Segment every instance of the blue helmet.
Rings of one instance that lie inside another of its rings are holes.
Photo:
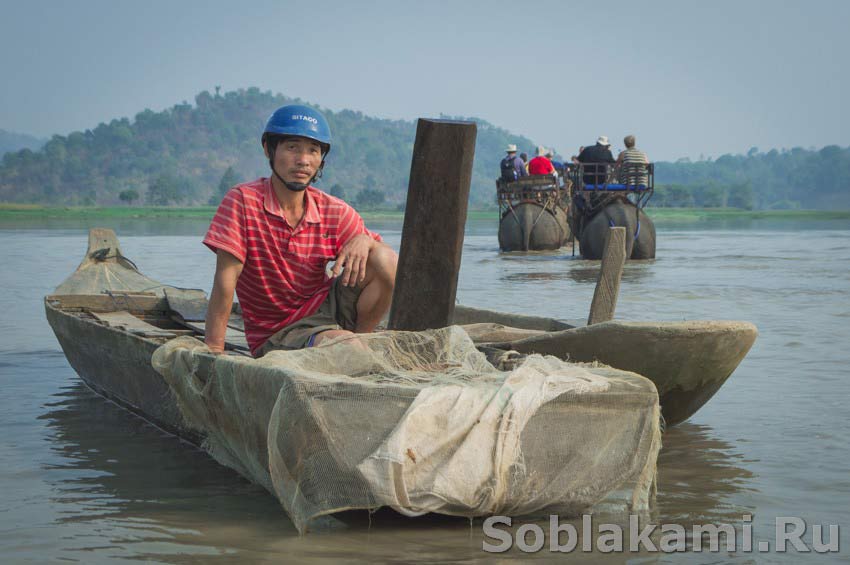
[[[288,105],[279,108],[270,116],[266,124],[261,140],[264,141],[268,135],[302,137],[318,141],[322,146],[325,154],[330,151],[331,141],[331,135],[330,128],[326,119],[320,112],[306,105]]]

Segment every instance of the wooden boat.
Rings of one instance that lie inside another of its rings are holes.
[[[647,511],[653,489],[660,438],[660,408],[656,387],[645,377],[607,367],[585,368],[538,356],[528,358],[518,370],[495,371],[476,350],[467,333],[454,326],[427,332],[378,333],[303,350],[271,353],[256,361],[247,355],[239,312],[234,310],[226,343],[234,355],[211,356],[198,340],[183,337],[202,335],[206,305],[202,292],[164,286],[143,275],[121,252],[113,232],[93,229],[83,263],[45,302],[46,315],[72,367],[93,390],[163,429],[206,449],[215,459],[275,493],[300,533],[318,518],[348,510],[390,507],[413,517],[428,512],[467,516],[537,513],[545,509],[576,515],[613,495],[634,511]],[[486,323],[490,338],[502,328]],[[594,429],[592,439],[579,430]]]
[[[146,277],[120,253],[117,239],[111,230],[91,230],[89,249],[78,269],[44,301],[47,318],[72,367],[93,390],[168,431],[192,439],[181,424],[180,414],[170,397],[167,385],[150,366],[151,354],[160,344],[180,335],[203,335],[205,308],[204,300],[185,301],[185,293]],[[578,362],[598,362],[648,377],[656,386],[667,427],[686,420],[705,404],[729,377],[753,345],[758,331],[751,323],[731,321],[638,322],[613,321],[578,327],[550,318],[513,314],[456,306],[453,323],[462,325],[483,350],[547,354]],[[227,348],[236,354],[249,355],[237,304],[228,326]]]
[[[279,400],[303,378],[272,364],[271,374],[249,358],[240,313],[236,307],[228,324],[227,347],[235,357],[189,352],[189,378],[180,382],[203,403],[199,410],[212,414],[213,426],[201,434],[196,416],[165,373],[155,370],[151,359],[185,336],[203,336],[206,302],[202,292],[163,285],[145,276],[123,255],[111,230],[91,230],[88,251],[78,269],[45,300],[46,316],[70,364],[89,387],[133,413],[195,445],[207,447],[216,458],[276,494],[300,532],[315,518],[348,509],[390,506],[404,513],[423,506],[411,505],[407,489],[409,473],[420,473],[415,453],[408,449],[400,468],[384,469],[384,451],[394,431],[419,397],[416,387],[383,383],[379,386],[347,377],[329,389],[326,377],[311,381],[318,389],[281,408]],[[516,509],[518,514],[554,508],[577,515],[628,482],[632,487],[629,508],[646,510],[655,475],[655,460],[659,447],[659,397],[669,425],[687,418],[719,388],[753,344],[757,332],[751,324],[732,322],[639,323],[610,322],[576,328],[558,320],[457,307],[454,319],[496,366],[508,370],[520,354],[538,352],[576,361],[601,361],[624,371],[602,366],[588,369],[605,378],[611,389],[556,394],[529,417],[514,447],[522,462],[517,473],[499,474],[502,495],[479,505],[480,489],[465,499],[445,499],[420,489],[420,475],[411,490],[437,506],[422,510],[475,517]],[[307,451],[316,446],[354,446],[356,467],[337,448],[317,447],[322,452],[289,451],[296,440]],[[306,469],[315,462],[320,475],[305,475],[296,484],[288,474],[291,468]],[[552,434],[552,430],[582,429],[586,425],[595,431],[593,442],[581,434]],[[307,354],[325,359],[333,345],[283,355]],[[430,446],[439,423],[421,439]],[[473,451],[489,461],[491,450],[476,447]],[[250,400],[249,408],[228,402],[234,398]],[[449,415],[453,402],[437,402]],[[486,406],[504,405],[495,395]],[[338,356],[350,370],[351,357]],[[232,399],[215,395],[231,390]],[[469,481],[457,479],[461,491]],[[447,475],[436,472],[443,486]],[[454,473],[469,474],[454,465]],[[449,392],[452,387],[427,389]],[[236,461],[226,454],[239,452]],[[349,419],[338,416],[344,408]]]
[[[571,234],[568,222],[569,198],[569,188],[560,185],[559,180],[549,175],[535,175],[508,182],[497,180],[497,192],[500,209],[500,225],[498,235],[500,250],[508,251],[556,250],[565,245]]]

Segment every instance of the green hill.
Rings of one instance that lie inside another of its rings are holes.
[[[161,112],[146,110],[129,119],[116,119],[90,130],[54,137],[37,150],[39,140],[14,138],[13,143],[27,142],[26,148],[4,154],[0,166],[0,202],[41,204],[55,206],[84,205],[112,206],[127,203],[188,206],[218,202],[225,189],[240,181],[267,176],[269,171],[259,143],[260,132],[268,115],[280,105],[302,101],[252,88],[222,94],[203,92],[195,96],[195,104],[183,103]],[[819,150],[794,149],[762,153],[755,149],[745,155],[724,155],[715,160],[664,162],[656,163],[656,193],[650,205],[668,207],[728,207],[764,209],[813,208],[850,209],[850,148],[829,146]],[[322,109],[331,124],[334,140],[324,176],[317,186],[364,207],[396,208],[405,200],[415,128],[413,121],[379,119],[349,110],[334,112]],[[495,209],[494,184],[505,145],[512,142],[531,154],[533,141],[472,117],[479,124],[470,200],[472,208]]]
[[[51,138],[40,151],[24,150],[4,155],[0,173],[0,202],[58,205],[113,205],[138,199],[140,203],[193,205],[204,204],[219,197],[219,185],[268,175],[268,166],[258,140],[266,119],[277,106],[303,101],[251,88],[218,95],[203,92],[196,96],[194,105],[183,103],[158,113],[146,109],[131,119],[117,119],[89,130]],[[394,207],[405,201],[416,122],[373,118],[351,110],[336,112],[322,109],[330,123],[335,140],[319,187],[353,201],[360,195],[363,202],[378,202],[385,197],[384,205]],[[477,208],[495,207],[494,184],[505,144],[514,143],[530,150],[532,141],[476,119],[478,130],[470,203]]]

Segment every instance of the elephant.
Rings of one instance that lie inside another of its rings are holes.
[[[572,221],[579,220],[578,240],[582,257],[586,259],[601,259],[603,254],[606,236],[610,227],[621,226],[626,228],[626,257],[630,259],[651,259],[656,257],[656,234],[653,222],[643,211],[630,202],[622,199],[617,199],[588,219],[573,216]]]
[[[501,219],[498,237],[500,248],[505,251],[553,250],[558,249],[564,245],[570,236],[567,214],[564,208],[559,205],[551,206],[543,206],[535,202],[522,202],[504,213]]]

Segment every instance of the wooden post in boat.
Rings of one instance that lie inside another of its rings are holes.
[[[624,227],[612,227],[609,231],[604,248],[600,271],[593,297],[587,324],[590,325],[611,320],[613,319],[617,301],[621,277],[626,258],[626,248],[625,243],[626,231]]]
[[[458,121],[419,119],[414,146],[396,281],[388,325],[390,329],[412,331],[444,327],[448,325],[453,315],[466,219],[477,128],[475,123]]]

